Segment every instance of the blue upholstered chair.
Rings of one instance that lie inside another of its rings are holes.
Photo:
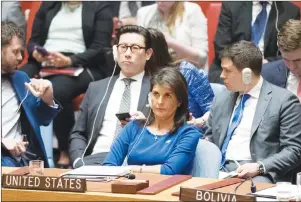
[[[196,151],[193,166],[191,174],[193,177],[212,178],[218,178],[219,176],[220,165],[221,159],[221,153],[218,147],[214,144],[208,141],[201,139],[200,138]]]
[[[52,122],[47,126],[42,126],[40,127],[42,139],[43,139],[44,144],[47,155],[48,163],[49,163],[49,167],[52,168],[54,167],[53,154],[53,124]]]

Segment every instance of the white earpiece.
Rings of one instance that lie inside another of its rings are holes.
[[[242,71],[242,79],[244,84],[247,85],[251,83],[252,79],[252,70],[249,68],[244,68]]]
[[[113,45],[113,57],[115,62],[117,62],[117,45]]]
[[[145,106],[148,107],[152,108],[152,99],[151,98],[152,94],[151,91],[148,95],[148,104]]]

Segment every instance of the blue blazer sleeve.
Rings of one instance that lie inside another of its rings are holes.
[[[45,103],[39,98],[38,97],[36,101],[37,103],[37,114],[39,122],[39,124],[45,126],[49,125],[54,118],[61,109],[61,107],[59,104],[57,108],[54,108],[49,106]]]
[[[179,135],[179,137],[174,150],[170,155],[164,164],[161,165],[161,169],[160,173],[166,175],[172,175],[176,174],[183,173],[183,169],[185,169],[189,163],[191,163],[194,158],[196,149],[200,136],[199,132],[193,128],[192,127],[188,127],[183,130],[184,131],[178,131],[181,133],[172,135]]]
[[[121,166],[128,152],[129,145],[131,144],[133,138],[132,137],[134,131],[132,130],[135,128],[136,128],[134,121],[132,121],[129,123],[123,128],[118,136],[113,143],[110,149],[110,151],[106,157],[103,163],[103,165],[110,166]]]

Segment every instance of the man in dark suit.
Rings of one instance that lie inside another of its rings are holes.
[[[28,53],[28,63],[23,66],[20,70],[26,72],[30,78],[39,73],[43,66],[51,66],[59,69],[67,67],[82,67],[83,71],[77,76],[72,76],[63,74],[59,74],[48,76],[48,79],[52,82],[54,90],[54,95],[63,108],[60,114],[54,120],[54,129],[58,142],[58,148],[60,152],[60,156],[57,162],[58,166],[64,168],[69,166],[70,161],[68,155],[68,137],[75,122],[73,103],[73,99],[87,90],[88,86],[91,81],[99,80],[111,75],[110,68],[106,65],[105,54],[107,48],[111,47],[110,40],[111,42],[113,26],[112,17],[109,3],[102,1],[97,2],[95,1],[43,1],[40,8],[36,14],[32,28],[32,33],[27,47]],[[47,56],[37,49],[37,45],[45,48],[49,54]]]
[[[273,2],[269,1],[261,2],[255,1],[253,2],[223,2],[216,34],[214,42],[215,54],[215,58],[209,70],[209,81],[212,83],[223,83],[222,79],[220,79],[221,70],[221,62],[218,56],[225,46],[241,40],[251,41],[257,45],[263,54],[263,63],[276,60],[279,58],[279,52],[277,46],[277,32],[288,19],[300,19],[300,8],[290,2],[278,1]]]
[[[208,130],[206,133],[207,138],[221,149],[222,155],[222,169],[227,172],[236,171],[239,178],[254,178],[255,181],[267,182],[290,181],[292,177],[292,170],[298,166],[301,162],[301,105],[297,97],[287,90],[271,84],[264,80],[260,75],[262,64],[262,55],[260,50],[253,43],[245,41],[239,41],[225,48],[221,53],[221,65],[223,70],[221,76],[228,90],[217,95],[212,106],[208,123]]]
[[[276,85],[287,89],[297,96],[301,101],[301,20],[289,20],[280,30],[278,37],[278,46],[283,58],[284,59],[273,62],[268,63],[263,65],[263,67],[261,75],[268,81]]]
[[[78,167],[84,165],[101,164],[109,150],[111,145],[121,128],[121,123],[114,114],[119,113],[141,111],[147,116],[149,110],[146,106],[147,102],[147,96],[150,90],[150,78],[144,74],[146,65],[152,54],[150,33],[145,28],[134,25],[128,25],[121,28],[117,35],[117,62],[121,69],[120,75],[94,82],[90,84],[80,108],[80,113],[69,139],[70,145],[70,156],[73,163],[73,167]]]

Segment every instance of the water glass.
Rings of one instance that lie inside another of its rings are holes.
[[[276,193],[277,201],[289,201],[291,199],[292,195],[291,191],[292,189],[292,184],[289,182],[277,182],[276,185],[277,195]]]
[[[44,161],[42,160],[32,160],[30,161],[29,162],[29,169],[30,175],[44,175]]]
[[[298,200],[301,200],[301,172],[297,173],[296,179],[297,191],[297,196]]]

